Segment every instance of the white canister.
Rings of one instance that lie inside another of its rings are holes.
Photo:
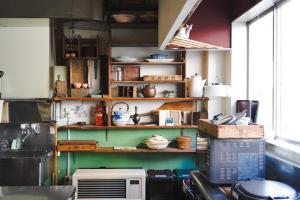
[[[189,88],[189,96],[192,97],[202,97],[203,95],[203,88],[206,81],[206,79],[202,80],[202,77],[196,74],[195,75],[191,77]]]

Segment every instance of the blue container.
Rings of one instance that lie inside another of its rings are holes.
[[[205,167],[204,171],[210,183],[219,184],[230,184],[236,181],[240,180],[244,180],[258,178],[264,178],[265,174],[265,143],[264,139],[218,139],[210,138],[209,141],[208,149],[204,155],[206,157],[201,161],[206,160]],[[200,152],[199,153],[196,159],[201,159]]]

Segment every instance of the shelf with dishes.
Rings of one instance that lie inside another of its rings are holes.
[[[88,124],[82,125],[73,124],[75,125],[66,125],[59,128],[65,129],[82,130],[99,130],[118,129],[196,129],[199,127],[195,125],[190,125],[172,126],[167,126],[149,125],[134,125],[116,126],[100,126]]]
[[[54,97],[53,101],[55,102],[68,101],[81,101],[102,102],[121,101],[206,101],[210,100],[206,97],[200,97],[195,98],[193,97],[181,98],[179,97],[175,98],[157,97],[153,98],[135,97],[137,98],[129,97],[113,97],[107,98],[109,97],[99,98],[93,98],[87,97],[83,98],[79,97]]]
[[[57,151],[62,152],[85,152],[104,153],[194,153],[197,151],[194,149],[179,149],[170,147],[163,149],[157,149],[139,148],[129,148],[123,147],[125,148],[104,147],[98,147],[94,150],[90,150],[74,148],[71,147],[67,149],[63,148],[60,148],[58,145],[57,150]]]
[[[72,37],[74,38],[68,38],[65,36],[63,36],[62,53],[64,54],[62,55],[64,59],[95,59],[99,56],[100,52],[99,53],[100,45],[100,39],[98,35],[96,38],[83,38],[79,35],[75,36]]]

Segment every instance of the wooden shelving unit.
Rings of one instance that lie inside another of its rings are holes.
[[[159,149],[161,150],[143,148],[129,149],[115,149],[112,147],[97,147],[96,150],[79,150],[75,148],[74,150],[68,149],[70,150],[60,150],[58,145],[57,151],[64,152],[86,152],[105,153],[194,153],[197,151],[194,149],[179,149],[170,147],[165,149]]]
[[[175,62],[120,62],[112,61],[111,64],[114,65],[181,65],[186,63],[181,61]]]
[[[199,127],[195,125],[191,125],[173,126],[166,126],[148,125],[135,125],[117,126],[105,126],[87,125],[67,125],[60,128],[66,129],[83,130],[99,130],[118,129],[196,129]]]
[[[136,97],[138,98],[126,97],[115,97],[107,98],[109,97],[99,98],[91,98],[85,97],[87,98],[71,97],[56,97],[52,100],[56,102],[65,101],[85,101],[102,102],[121,101],[207,101],[210,99],[206,97],[191,98],[193,97],[183,98],[179,98],[181,97],[175,98],[167,98],[163,97],[149,98],[142,98]]]
[[[117,81],[111,80],[110,83],[114,83],[127,84],[144,84],[148,83],[157,84],[162,84],[177,83],[185,83],[185,81],[171,80],[154,81]]]

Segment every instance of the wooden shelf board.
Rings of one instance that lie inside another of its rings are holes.
[[[105,130],[109,127],[105,126],[99,126],[87,124],[88,125],[78,125],[74,124],[76,125],[67,125],[62,127],[66,129],[70,129],[85,130]]]
[[[85,130],[98,130],[117,129],[196,129],[199,127],[195,125],[191,125],[173,126],[166,126],[148,125],[135,125],[117,126],[105,126],[87,125],[67,125],[62,127],[60,127],[66,129]]]
[[[110,126],[109,129],[182,129],[180,128],[189,129],[197,129],[198,127],[199,126],[191,125],[174,126],[166,126],[150,125],[127,125],[125,126]]]
[[[53,101],[59,102],[60,101],[89,101],[100,102],[119,101],[206,101],[210,100],[206,97],[198,97],[196,98],[192,97],[182,98],[184,97],[170,98],[161,97],[151,98],[142,98],[124,97],[115,97],[107,98],[109,97],[101,98],[91,98],[87,97],[83,98],[75,97],[54,97]]]
[[[134,153],[194,153],[197,151],[194,149],[183,149],[172,148],[160,149],[160,150],[144,148],[130,149],[115,149],[112,147],[97,147],[96,150],[66,150],[62,149],[60,150],[58,146],[57,150],[63,152],[86,152],[105,153],[129,153],[127,152]]]
[[[206,43],[201,42],[193,40],[190,40],[190,39],[177,36],[173,38],[173,40],[169,43],[172,45],[173,45],[189,49],[189,48],[193,49],[196,48],[213,49],[222,49],[222,47],[213,45]]]
[[[202,101],[206,101],[209,99],[207,98],[182,98],[184,97],[170,98],[159,97],[153,98],[141,98],[125,97],[114,97],[110,98],[110,101],[196,101],[194,100]]]
[[[82,97],[84,98],[80,97],[54,97],[54,99],[53,100],[57,102],[60,101],[93,101],[98,102],[109,101],[109,98],[96,98]]]
[[[133,65],[181,65],[186,63],[184,62],[120,62],[112,61],[111,64],[114,65],[130,65],[128,64]]]
[[[157,81],[117,81],[111,80],[110,83],[117,83],[132,84],[138,84],[151,83],[155,83],[159,84],[159,83],[163,84],[166,83],[164,84],[171,83],[185,83],[185,81],[177,80],[173,80]]]

